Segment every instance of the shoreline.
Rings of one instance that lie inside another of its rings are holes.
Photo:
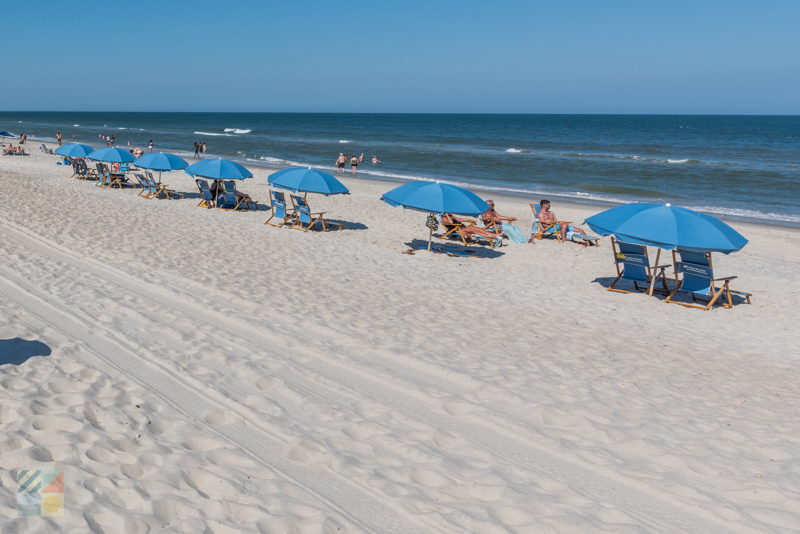
[[[543,192],[533,191],[529,193],[510,191],[505,187],[479,184],[451,179],[443,179],[439,181],[464,187],[484,196],[490,195],[521,199],[536,198],[534,199],[548,198],[563,203],[606,209],[630,202],[647,202],[646,198],[627,201],[620,199],[584,198],[574,195],[555,192]],[[719,206],[718,210],[704,210],[688,207],[726,221],[737,222],[775,227],[800,229],[800,221],[724,213],[717,211],[733,209]],[[289,167],[305,167],[295,162],[279,165],[275,163],[258,161],[253,158],[243,156],[239,154],[218,154],[210,153],[205,157],[221,157],[235,161],[247,166],[273,171]],[[419,178],[398,176],[383,176],[372,174],[368,171],[364,171],[365,177],[358,175],[358,179],[384,183],[403,183],[417,179],[436,181],[435,178]],[[43,143],[52,149],[56,144],[53,138],[43,136],[35,138],[30,138],[32,142]],[[177,149],[170,151],[192,163],[193,159],[191,151]],[[332,166],[322,165],[314,167],[339,177]],[[85,142],[95,147],[96,141],[90,140]],[[351,177],[348,169],[346,176]],[[170,152],[169,148],[163,151]]]

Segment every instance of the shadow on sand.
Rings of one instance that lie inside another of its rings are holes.
[[[436,254],[436,251],[446,254],[450,253],[459,255],[461,257],[490,258],[496,258],[505,254],[498,249],[493,249],[487,246],[470,246],[466,247],[462,245],[464,244],[433,242],[431,252]],[[418,253],[423,253],[427,252],[428,240],[415,239],[405,243],[407,246]]]
[[[39,341],[30,341],[19,338],[11,339],[0,339],[0,366],[5,364],[20,365],[32,357],[37,356],[49,356],[52,352],[49,346]]]

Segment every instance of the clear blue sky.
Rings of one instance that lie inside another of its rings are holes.
[[[5,42],[0,80],[4,86],[2,110],[303,111],[432,112],[800,114],[800,2],[796,1],[521,1],[478,2],[469,0],[341,1],[144,1],[133,2],[67,1],[12,2],[4,5],[0,34]]]

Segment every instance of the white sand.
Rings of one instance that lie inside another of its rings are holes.
[[[52,355],[0,366],[0,532],[373,532],[377,533],[502,532],[782,532],[800,531],[800,355],[796,324],[800,233],[784,228],[735,224],[752,242],[740,253],[715,258],[718,275],[738,274],[734,287],[754,293],[754,304],[705,312],[663,303],[658,298],[610,293],[597,280],[613,273],[609,242],[597,250],[550,242],[502,247],[497,258],[453,258],[438,254],[401,255],[410,240],[425,241],[424,214],[390,207],[378,199],[392,184],[348,179],[352,196],[311,199],[312,206],[348,223],[348,230],[332,233],[304,233],[264,226],[265,213],[234,213],[196,208],[197,199],[147,201],[132,191],[105,190],[75,179],[50,156],[0,157],[0,341],[18,337],[47,344]],[[66,511],[61,518],[17,518],[15,473],[31,467],[66,471]],[[532,222],[525,199],[502,198],[497,209]],[[578,221],[595,211],[592,207],[555,204],[558,216]],[[268,196],[264,171],[241,187],[263,202]],[[195,192],[189,177],[179,173],[164,179],[178,190]]]

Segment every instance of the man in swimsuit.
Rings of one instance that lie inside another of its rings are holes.
[[[588,235],[580,228],[572,226],[567,222],[562,222],[558,221],[554,213],[550,211],[551,204],[549,200],[543,199],[540,202],[541,210],[539,211],[538,218],[540,222],[547,223],[556,223],[562,239],[562,243],[566,243],[568,231],[574,234],[579,234]]]
[[[350,160],[350,164],[352,173],[355,177],[357,170],[357,169],[359,162],[359,158],[355,155],[353,155]]]
[[[342,153],[340,153],[335,163],[337,168],[337,172],[344,172],[345,165],[347,160],[345,155]]]
[[[481,219],[486,227],[493,225],[499,229],[497,225],[502,223],[502,221],[508,221],[510,222],[518,220],[514,217],[503,216],[498,213],[495,209],[494,200],[487,200],[487,204],[489,205],[489,209],[482,214]]]

